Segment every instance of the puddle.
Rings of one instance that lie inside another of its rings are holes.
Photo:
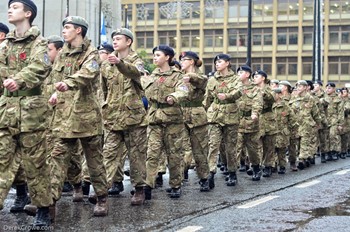
[[[306,213],[312,216],[314,217],[312,218],[317,218],[325,216],[350,216],[350,199],[348,199],[348,200],[337,205],[330,207],[320,208],[312,209],[314,210],[303,211],[303,213]]]

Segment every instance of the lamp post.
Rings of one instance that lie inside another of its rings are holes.
[[[251,53],[252,45],[251,40],[252,22],[252,0],[249,0],[248,3],[248,20],[247,37],[247,57],[246,64],[251,67]]]
[[[124,22],[125,26],[123,27],[128,28],[128,23],[127,20],[128,22],[127,16],[128,12],[127,14],[128,9],[128,5],[126,4],[124,7]]]
[[[313,54],[312,75],[312,80],[315,81],[321,81],[322,79],[322,22],[321,17],[322,13],[321,0],[314,0],[314,20],[313,41]]]

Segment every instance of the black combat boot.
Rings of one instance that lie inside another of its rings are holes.
[[[342,153],[344,152],[340,153],[340,156],[338,156],[342,159],[346,159],[346,153]]]
[[[82,184],[80,183],[76,184],[75,183],[73,190],[74,190],[73,192],[72,201],[75,202],[82,202],[84,201],[83,197]]]
[[[261,170],[260,165],[252,165],[253,173],[252,180],[255,181],[260,181],[262,175],[262,171]]]
[[[252,167],[248,167],[246,171],[247,175],[252,176],[254,172],[253,173],[253,168]]]
[[[237,177],[235,172],[229,172],[228,179],[226,183],[227,186],[235,186],[237,182]]]
[[[31,225],[30,230],[32,231],[36,231],[49,230],[50,222],[49,207],[39,207],[37,212],[36,217],[33,224]]]
[[[311,165],[315,165],[316,161],[315,163],[315,156],[317,155],[313,155],[313,156],[309,158],[309,161]]]
[[[181,188],[180,187],[178,188],[172,188],[172,190],[170,194],[170,198],[180,198],[181,194]]]
[[[200,185],[200,191],[203,192],[208,192],[210,190],[209,183],[208,179],[201,179],[199,183]]]
[[[126,176],[130,176],[130,169],[126,169],[124,172],[124,173]]]
[[[144,188],[145,200],[151,200],[152,198],[152,188],[148,186],[145,186]]]
[[[338,156],[338,152],[334,151],[332,151],[332,160],[336,161],[336,159],[337,161],[339,157]]]
[[[24,185],[16,185],[16,197],[14,203],[14,205],[10,208],[10,212],[13,213],[23,212],[24,210],[25,205],[29,204],[30,203],[30,199],[28,196],[26,189],[26,184],[22,184]]]
[[[240,172],[246,172],[247,168],[247,165],[245,164],[245,160],[241,160],[240,163],[239,173]]]
[[[298,169],[302,170],[305,169],[306,165],[305,163],[305,159],[300,159],[298,163],[298,167],[297,165]]]
[[[268,167],[264,167],[263,171],[263,175],[261,176],[266,177],[271,177],[272,173],[272,167],[270,166],[266,166]]]
[[[163,174],[164,173],[158,172],[158,174],[156,178],[156,188],[164,186],[163,185],[163,176],[162,178]]]
[[[332,152],[330,151],[326,153],[326,161],[332,161],[333,160],[332,157]]]
[[[214,179],[215,173],[214,172],[210,172],[208,179],[209,184],[209,188],[212,189],[216,186],[215,185]]]
[[[188,167],[185,167],[184,170],[183,181],[188,182],[189,175],[188,172]]]
[[[283,166],[282,165],[279,169],[278,174],[285,174],[286,172],[286,168]]]
[[[350,157],[350,149],[347,151],[347,155],[345,156]]]
[[[90,192],[90,187],[91,183],[86,181],[83,181],[82,184],[82,188],[83,194],[84,196],[88,196]]]
[[[64,183],[63,187],[62,192],[69,192],[73,191],[73,186],[68,182],[64,182]]]
[[[321,153],[320,157],[321,155],[321,163],[326,163],[326,153]]]
[[[120,192],[124,191],[124,189],[123,182],[115,182],[111,185],[113,186],[108,190],[108,194],[111,195],[119,195]]]

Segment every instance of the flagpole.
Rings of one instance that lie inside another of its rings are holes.
[[[99,26],[100,24],[99,28],[99,32],[98,43],[99,46],[101,43],[101,34],[102,26],[101,28],[102,22],[102,0],[99,0]]]
[[[65,17],[68,17],[69,15],[69,0],[67,0],[66,5],[66,13]]]

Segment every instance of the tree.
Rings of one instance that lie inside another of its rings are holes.
[[[149,56],[145,50],[142,50],[138,51],[138,53],[139,57],[143,60],[144,64],[144,69],[148,71],[150,73],[154,72],[153,71],[156,67],[157,66],[153,64],[151,59],[149,59]]]

